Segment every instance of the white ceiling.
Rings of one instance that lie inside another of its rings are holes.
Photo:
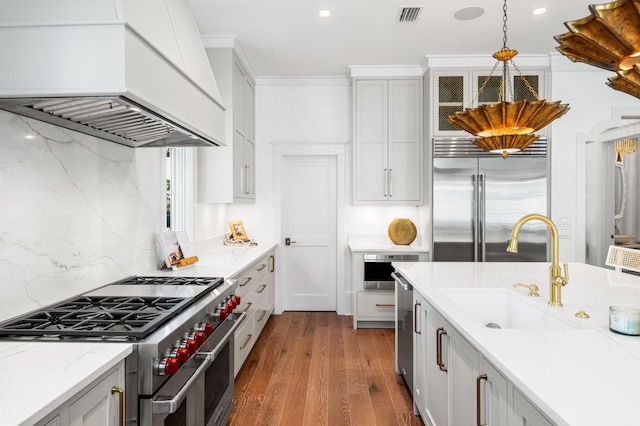
[[[348,76],[348,66],[365,66],[384,65],[391,66],[424,65],[425,55],[490,55],[502,47],[503,0],[243,0],[188,0],[202,36],[234,36],[246,52],[259,77],[274,76]],[[589,15],[588,4],[604,2],[595,0],[509,0],[508,5],[508,47],[518,50],[521,55],[555,53],[557,43],[552,36],[566,32],[565,21],[575,20]],[[400,6],[425,5],[418,22],[399,24],[396,20]],[[454,12],[467,7],[481,7],[486,11],[478,19],[462,21],[454,18]],[[538,16],[531,15],[531,10],[546,6],[548,13]],[[317,13],[321,9],[331,9],[332,17],[320,18]]]

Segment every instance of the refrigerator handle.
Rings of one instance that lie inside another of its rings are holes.
[[[482,174],[483,175],[479,175],[480,185],[479,183],[480,191],[480,208],[479,219],[480,235],[481,257],[481,261],[484,262],[486,261],[486,247],[485,228],[486,206],[486,175]]]
[[[472,217],[472,227],[473,253],[473,258],[474,262],[478,262],[479,248],[478,246],[479,242],[478,236],[479,206],[479,175],[472,175],[473,191],[473,200],[472,204],[473,208]]]

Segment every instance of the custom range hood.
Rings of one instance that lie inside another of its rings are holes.
[[[132,147],[187,146],[209,146],[224,145],[224,109],[219,91],[193,18],[185,0],[0,0],[0,109],[2,109]]]

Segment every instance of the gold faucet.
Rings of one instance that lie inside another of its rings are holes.
[[[550,296],[548,304],[552,306],[562,306],[561,293],[561,288],[569,283],[568,265],[564,263],[564,276],[562,276],[562,272],[559,265],[559,241],[558,232],[556,226],[548,217],[538,214],[528,214],[519,219],[513,227],[507,249],[508,252],[518,253],[518,235],[522,226],[527,222],[533,220],[539,220],[546,224],[552,236],[552,263],[550,269]]]

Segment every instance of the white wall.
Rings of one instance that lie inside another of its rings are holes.
[[[624,107],[640,107],[640,99],[612,89],[606,85],[607,79],[616,74],[585,65],[573,63],[562,55],[552,55],[551,67],[552,75],[551,100],[559,100],[570,104],[571,110],[566,114],[552,123],[550,142],[551,162],[551,216],[556,223],[561,216],[570,218],[572,225],[572,238],[560,240],[561,262],[584,261],[584,213],[585,207],[584,186],[584,146],[578,143],[578,134],[589,133],[598,123],[611,117],[613,108]]]
[[[0,110],[0,197],[2,204],[0,211],[0,321],[131,275],[147,273],[156,269],[159,257],[155,251],[155,233],[162,228],[164,217],[164,152],[161,148],[133,149],[9,113]]]

